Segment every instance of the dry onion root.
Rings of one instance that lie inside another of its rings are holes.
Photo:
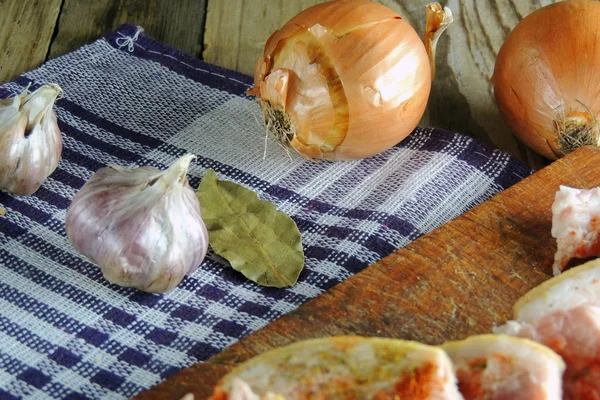
[[[600,23],[600,3],[589,0],[568,0],[541,8],[524,18],[508,36],[499,51],[492,80],[497,105],[503,117],[516,136],[535,152],[549,159],[557,159],[583,145],[600,146],[600,133],[598,123],[600,111]]]
[[[427,20],[424,45],[413,28],[394,11],[380,4],[364,0],[334,0],[308,8],[293,18],[271,36],[266,43],[263,56],[257,60],[254,76],[255,86],[249,93],[259,99],[267,127],[278,142],[290,147],[306,158],[335,160],[356,159],[375,155],[400,142],[416,127],[425,110],[435,69],[433,59],[438,38],[452,21],[451,11],[435,3],[427,6]]]

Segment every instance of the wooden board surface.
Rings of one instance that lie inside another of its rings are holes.
[[[37,67],[46,59],[58,16],[60,12],[62,0],[38,0],[34,1],[10,0],[0,0],[0,84],[17,76],[23,72]]]
[[[53,58],[73,50],[115,30],[120,24],[127,23],[142,26],[148,35],[196,57],[201,57],[204,29],[206,0],[177,0],[173,1],[151,0],[65,0],[60,17],[55,38],[52,44],[49,56]]]
[[[47,60],[76,49],[114,31],[120,24],[129,23],[142,26],[148,35],[173,47],[200,58],[203,50],[204,25],[206,14],[207,0],[176,0],[170,1],[152,0],[0,0],[0,84],[9,81],[24,72],[37,67]]]
[[[600,172],[593,167],[600,162],[600,149],[583,148],[552,164],[445,225],[417,240],[258,331],[250,335],[203,363],[188,368],[140,395],[136,399],[177,399],[190,391],[199,399],[209,396],[218,379],[234,365],[262,352],[303,339],[335,335],[356,335],[390,337],[421,341],[427,344],[438,344],[480,333],[489,333],[494,325],[498,325],[510,318],[513,304],[524,293],[551,277],[551,267],[557,243],[551,236],[551,206],[560,184],[583,188],[600,186]]]

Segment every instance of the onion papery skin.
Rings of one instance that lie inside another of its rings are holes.
[[[587,130],[585,144],[597,144],[597,120],[600,110],[600,3],[589,0],[576,0],[556,3],[539,9],[524,18],[507,37],[498,54],[492,79],[497,106],[505,121],[517,137],[535,152],[551,160],[558,159],[576,147],[565,146],[563,138],[577,139],[578,132]]]
[[[394,11],[380,4],[363,0],[338,0],[319,4],[302,11],[271,36],[265,45],[264,56],[257,60],[254,77],[255,85],[249,93],[259,97],[267,125],[278,139],[308,158],[336,160],[358,159],[375,155],[397,144],[414,130],[425,111],[431,87],[430,65],[425,46],[413,28]]]

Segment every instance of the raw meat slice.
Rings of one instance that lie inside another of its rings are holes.
[[[303,341],[262,354],[238,366],[223,378],[216,387],[211,400],[308,399],[375,399],[379,400],[408,399],[463,400],[458,390],[450,359],[442,349],[414,342],[392,339],[341,336]]]
[[[600,307],[583,305],[570,310],[561,310],[548,314],[533,322],[522,322],[512,321],[505,325],[496,329],[496,333],[504,333],[531,339],[549,347],[563,358],[567,366],[563,379],[564,399],[575,400],[600,399]]]
[[[562,400],[562,388],[561,381],[565,366],[564,361],[558,355],[548,348],[528,339],[518,338],[506,335],[495,335],[489,334],[469,337],[465,340],[445,343],[441,346],[449,355],[453,363],[458,380],[459,389],[465,400]]]
[[[529,291],[516,302],[513,308],[513,319],[520,321],[532,321],[552,312],[571,309],[583,305],[595,305],[600,307],[600,259],[596,259],[568,270],[546,281]]]
[[[600,256],[600,243],[598,234],[600,229],[600,188],[588,189],[577,189],[561,185],[559,190],[555,195],[555,200],[552,206],[552,224],[551,233],[553,237],[557,239],[557,249],[553,266],[553,272],[556,276],[566,268],[570,260],[576,258],[583,259]]]
[[[534,288],[518,300],[514,307],[514,320],[493,330],[498,334],[503,333],[532,339],[551,348],[565,360],[566,368],[563,378],[563,395],[565,399],[573,400],[600,399],[600,260],[594,260],[568,270]]]

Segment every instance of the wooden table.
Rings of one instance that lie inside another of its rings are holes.
[[[120,24],[127,22],[143,26],[148,35],[208,62],[249,74],[269,35],[299,11],[323,0],[171,0],[0,0],[0,83],[6,82],[24,71],[37,67],[46,60],[73,50],[113,30]],[[425,126],[436,126],[468,134],[495,147],[511,153],[535,168],[548,163],[527,149],[512,134],[500,117],[495,104],[489,79],[493,72],[495,57],[505,37],[521,18],[537,8],[557,0],[508,0],[500,2],[485,0],[448,0],[446,4],[453,10],[455,21],[440,42],[437,62],[438,74],[432,89],[429,106],[421,122]],[[424,27],[424,6],[431,0],[378,0],[400,13],[422,34]]]
[[[120,24],[126,22],[143,26],[148,35],[209,62],[250,74],[268,36],[294,14],[320,0],[290,0],[284,1],[246,0],[0,0],[0,84],[52,58],[59,56],[114,30]],[[438,74],[432,90],[429,107],[420,124],[440,127],[468,134],[516,156],[535,168],[547,163],[529,151],[512,136],[496,109],[489,80],[493,70],[495,57],[504,38],[522,17],[539,7],[556,0],[506,0],[499,2],[484,0],[447,0],[456,19],[441,42],[438,51]],[[418,252],[428,241],[442,236],[447,242],[454,243],[447,235],[462,232],[479,232],[472,226],[474,221],[484,221],[479,228],[499,235],[506,244],[522,224],[530,247],[545,254],[536,258],[540,263],[551,256],[554,248],[538,246],[541,234],[549,244],[549,206],[552,194],[559,182],[551,180],[559,174],[568,173],[574,183],[599,185],[598,177],[588,178],[585,172],[596,171],[582,161],[600,161],[600,154],[583,156],[580,152],[556,163],[534,179],[538,186],[546,188],[543,205],[529,186],[518,186],[505,195],[514,201],[523,203],[515,218],[490,219],[490,215],[505,215],[498,210],[511,202],[495,200],[472,211],[465,217],[422,239],[408,248],[381,261],[378,268],[373,268],[279,321],[275,327],[286,324],[288,331],[305,324],[303,310],[325,304],[335,298],[358,297],[352,293],[354,283],[361,279],[370,280],[375,288],[380,281],[379,271],[389,272],[384,276],[402,281],[407,277],[417,279],[417,270],[390,272],[392,267],[405,260],[423,264],[428,253]],[[171,397],[174,393],[182,394],[198,385],[197,378],[203,375],[215,379],[233,364],[232,354],[241,359],[250,357],[266,348],[251,347],[253,340],[271,334],[267,328],[240,342],[227,352],[214,357],[210,363],[188,369],[149,392],[141,394],[141,398],[156,398],[160,394]],[[514,291],[503,292],[502,309],[480,309],[480,315],[486,316],[488,324],[506,318],[507,307],[525,290],[547,278],[548,264],[532,271],[521,261],[522,270],[484,277],[499,289],[509,285]],[[378,0],[398,11],[421,33],[424,27],[424,6],[430,0]],[[457,285],[468,286],[477,299],[497,293],[476,293],[478,287],[470,284],[471,276],[468,272],[456,278]],[[442,302],[450,295],[441,292],[439,312],[454,315],[455,305]],[[533,224],[534,219],[526,217],[534,210],[544,210],[546,225]],[[474,258],[481,252],[468,241],[457,246]],[[506,268],[514,268],[519,259],[505,261],[500,250],[495,253]],[[282,345],[286,337],[269,335],[269,346]],[[342,334],[345,330],[316,324],[325,328],[320,334]],[[367,333],[379,327],[353,325],[353,332]],[[456,272],[456,258],[444,263],[446,270]],[[416,337],[431,342],[440,341],[442,336]],[[430,277],[440,283],[449,275],[440,274]],[[366,308],[356,308],[354,321],[366,320],[356,312]],[[466,310],[457,320],[475,315]],[[433,334],[442,331],[433,329],[420,331]],[[396,309],[390,309],[388,317],[393,318]],[[436,259],[449,254],[431,254]],[[529,253],[524,251],[519,254],[523,260]],[[455,336],[465,332],[453,331]]]

